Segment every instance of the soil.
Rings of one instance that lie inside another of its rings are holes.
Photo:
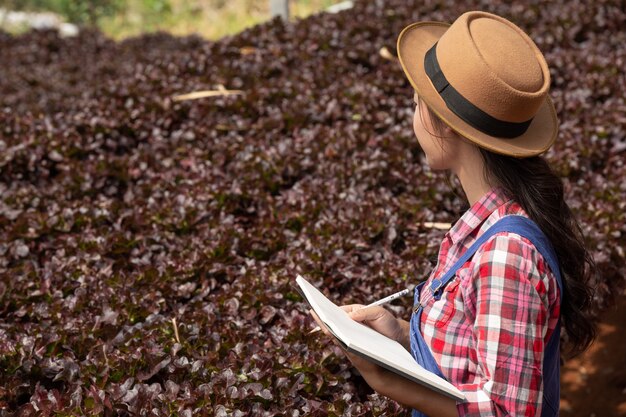
[[[615,305],[603,314],[599,327],[598,337],[588,351],[576,358],[567,361],[562,368],[561,387],[561,417],[603,417],[626,416],[626,294],[622,294],[616,301]]]

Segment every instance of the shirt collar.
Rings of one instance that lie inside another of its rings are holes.
[[[468,209],[462,216],[451,228],[447,233],[453,244],[455,244],[468,236],[482,224],[489,216],[493,212],[510,199],[505,196],[505,190],[501,187],[494,187],[487,192]]]

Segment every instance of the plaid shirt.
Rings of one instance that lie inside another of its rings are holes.
[[[440,300],[434,301],[428,282],[424,287],[419,299],[424,307],[420,323],[422,333],[445,377],[465,394],[467,402],[457,404],[459,416],[540,416],[542,401],[542,381],[543,349],[556,326],[559,314],[559,289],[555,278],[543,257],[529,240],[513,233],[500,232],[488,240],[456,274],[446,287]],[[513,214],[528,216],[518,203],[506,199],[501,189],[495,188],[486,194],[469,209],[446,234],[440,248],[437,265],[428,280],[444,274],[476,239],[481,234],[504,215]]]

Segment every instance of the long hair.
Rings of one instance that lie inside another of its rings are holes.
[[[490,184],[502,186],[508,197],[519,203],[529,216],[548,237],[556,252],[563,280],[563,289],[561,309],[561,320],[565,329],[568,354],[574,356],[586,350],[596,337],[596,323],[591,311],[593,291],[597,270],[594,260],[585,246],[581,228],[564,199],[564,190],[562,181],[554,172],[545,159],[539,156],[520,158],[494,153],[478,147],[485,164],[485,178]],[[435,132],[428,132],[441,139],[446,124],[428,109],[429,118]],[[418,102],[421,109],[421,97]]]

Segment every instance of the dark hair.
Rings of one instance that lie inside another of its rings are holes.
[[[546,160],[539,156],[520,158],[494,153],[485,149],[478,147],[485,163],[485,177],[490,184],[502,186],[508,197],[519,203],[529,216],[548,237],[557,254],[563,280],[563,299],[560,311],[562,322],[566,332],[567,352],[574,356],[586,350],[596,337],[596,321],[590,310],[593,297],[593,285],[597,272],[595,262],[585,246],[582,230],[564,199],[563,183],[550,167]],[[428,109],[429,117],[435,131],[434,135],[440,138],[446,124]],[[420,107],[423,102],[419,99]]]

